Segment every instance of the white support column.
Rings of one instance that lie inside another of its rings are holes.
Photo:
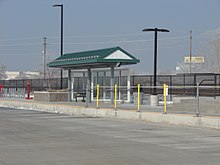
[[[93,74],[90,70],[91,76],[91,101],[90,102],[94,100],[94,79]]]
[[[114,67],[111,67],[111,103],[114,104]]]
[[[87,79],[86,94],[86,107],[88,107],[88,103],[91,103],[91,70],[92,69],[88,68],[87,73]]]
[[[104,86],[103,89],[103,99],[105,102],[106,96],[106,71],[104,71],[103,85]]]
[[[71,100],[75,99],[74,98],[73,95],[74,97],[74,78],[72,73],[71,84],[71,90],[72,88],[71,95]]]
[[[85,78],[85,72],[83,70],[83,91],[81,92],[85,92],[85,88],[86,86],[85,81],[86,83]]]
[[[71,70],[68,70],[68,102],[72,101],[71,100],[71,94],[72,90],[71,85]]]
[[[96,85],[100,83],[98,82],[99,80],[99,72],[97,70],[96,77]]]
[[[120,101],[121,99],[121,76],[122,78],[121,69],[119,72],[119,81],[118,88],[119,86],[118,92],[119,90],[119,97],[118,95]]]
[[[131,91],[130,84],[130,73],[128,71],[127,80],[127,102],[128,102],[132,101],[130,99],[130,89]]]
[[[94,80],[93,73],[95,73],[96,72],[92,72],[92,93],[91,98],[93,102],[94,99]],[[96,82],[95,86],[96,88],[97,84],[99,84],[98,80],[99,82],[99,73],[97,70],[96,75]],[[96,74],[94,74],[94,75],[95,75]]]

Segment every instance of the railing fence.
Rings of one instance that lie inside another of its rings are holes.
[[[200,86],[220,86],[220,74],[196,73],[198,74],[188,74],[166,75],[157,75],[157,86],[163,86],[164,83],[171,87],[174,86],[180,86],[183,88],[170,88],[169,92],[171,96],[175,95],[196,96],[196,89],[189,89],[185,87],[190,86],[196,86],[197,82],[201,82]],[[43,91],[51,89],[54,90],[60,90],[60,82],[59,78],[52,78],[50,79],[34,79],[4,80],[0,80],[0,84],[2,84],[5,90],[8,91],[12,89],[17,92],[21,90],[26,92],[27,88],[27,83],[30,82],[31,86],[31,91]],[[140,84],[144,94],[152,94],[153,79],[153,75],[143,75],[139,76],[135,75],[130,77],[130,86],[137,86],[137,84]],[[79,92],[85,90],[86,79],[83,79],[83,77],[74,77],[74,85],[73,87],[74,91]],[[93,85],[100,84],[100,86],[110,86],[110,77],[106,77],[106,78],[99,76],[97,79],[94,75],[93,81],[94,79]],[[200,95],[209,96],[220,96],[220,89],[213,88],[208,90],[204,89],[200,91]],[[127,86],[127,76],[123,76],[119,81],[119,77],[115,77],[115,84],[118,84],[118,86]],[[68,89],[68,79],[63,77],[63,89]],[[162,89],[157,89],[157,93],[162,94]],[[145,86],[149,86],[149,88],[143,88]],[[127,88],[123,90],[126,93]],[[131,93],[134,91],[131,89]]]

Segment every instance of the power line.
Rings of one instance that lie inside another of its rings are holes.
[[[119,37],[134,36],[140,36],[144,34],[141,33],[136,33],[132,34],[114,34],[110,35],[112,34],[106,35],[79,35],[67,36],[63,36],[66,38],[96,38],[111,37]],[[0,42],[5,41],[10,41],[25,40],[40,39],[43,37],[28,37],[26,38],[13,38],[5,39],[1,39]],[[55,36],[49,36],[48,38],[59,38],[61,37]]]
[[[137,36],[143,36],[143,34],[141,33],[137,33],[133,34],[119,34],[105,35],[79,35],[69,36],[65,36],[65,38],[97,38],[112,37],[122,37]],[[52,38],[60,38],[58,37],[49,37]]]
[[[143,36],[143,33],[132,33],[130,34],[114,34],[98,35],[75,35],[69,36],[71,35],[65,36],[63,37],[67,38],[97,38],[112,37],[124,37],[139,36]],[[10,41],[25,40],[40,39],[43,37],[39,36],[40,37],[37,36],[35,37],[31,37],[17,38],[1,39],[0,42],[5,41]],[[50,39],[56,38],[60,38],[57,36],[50,36],[46,38],[52,38]]]
[[[78,42],[69,43],[65,43],[63,44],[70,45],[75,45],[73,44],[77,45],[92,44],[104,44],[119,43],[127,43],[142,42],[152,42],[153,40],[154,39],[150,39],[148,40],[128,40],[118,41],[114,41],[98,42],[80,42],[82,43]],[[185,39],[189,36],[182,36],[180,37],[173,37],[167,38],[157,39],[160,40],[174,40],[181,39]],[[49,44],[54,45],[58,44],[60,43],[51,43]]]
[[[5,41],[15,41],[22,40],[26,40],[39,39],[43,37],[30,37],[28,38],[19,38],[5,39],[1,39],[0,42]]]
[[[34,46],[41,45],[41,43],[25,43],[21,44],[0,44],[1,47],[5,47],[14,46]]]
[[[63,43],[66,45],[80,45],[97,44],[115,44],[128,43],[145,42],[152,42],[153,40],[154,39],[150,39],[146,40],[130,40],[114,41],[106,41],[94,42],[96,41],[92,42],[77,42]],[[0,44],[1,47],[18,46],[39,46],[42,44],[40,43],[20,43],[22,44],[16,43],[18,44]],[[160,41],[167,40],[171,40],[186,39],[189,37],[187,36],[178,36],[176,37],[163,38],[157,39]],[[48,43],[51,45],[56,45],[61,43]]]
[[[154,48],[144,48],[142,49],[129,49],[129,51],[134,51],[132,52],[139,51],[144,51],[149,50]],[[161,49],[173,48],[174,46],[160,46],[160,50]],[[187,46],[189,45],[178,45],[180,46],[175,46],[177,48],[189,47]]]
[[[39,55],[41,53],[1,53],[0,51],[0,56],[3,55],[8,55],[6,56],[15,55],[19,56],[28,55]]]

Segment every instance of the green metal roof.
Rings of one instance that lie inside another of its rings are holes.
[[[97,50],[80,52],[76,53],[72,53],[64,54],[64,55],[57,58],[53,61],[48,64],[49,67],[57,67],[67,69],[78,69],[95,68],[99,68],[110,67],[120,65],[126,65],[139,63],[141,61],[133,56],[121,48],[119,47],[114,47],[112,48],[103,49]]]

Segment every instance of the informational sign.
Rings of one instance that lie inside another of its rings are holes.
[[[196,63],[201,64],[205,62],[205,58],[201,56],[200,57],[194,56],[192,57],[191,58],[191,63]],[[188,57],[184,57],[184,62],[186,63],[190,63],[190,57],[186,56]]]

